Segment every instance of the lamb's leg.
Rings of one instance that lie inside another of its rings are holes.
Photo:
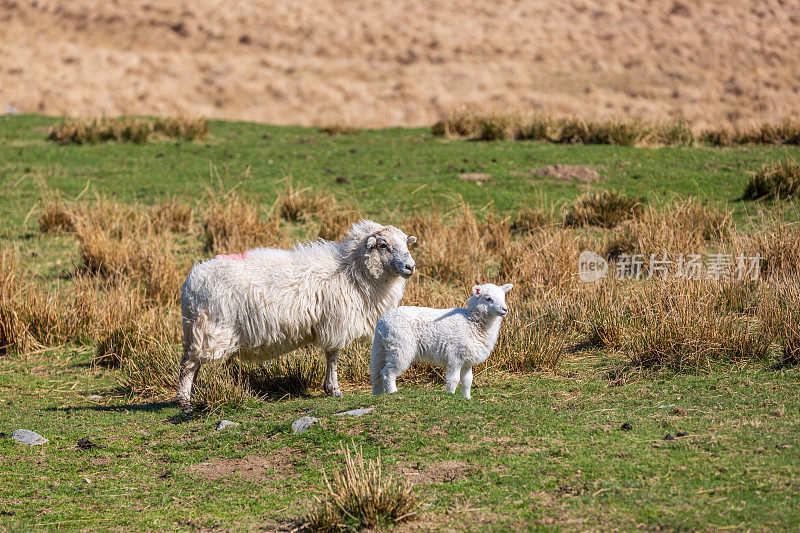
[[[445,368],[446,391],[451,394],[455,393],[457,387],[459,382],[460,367],[453,366]]]
[[[195,376],[201,365],[200,360],[190,356],[185,352],[181,361],[178,387],[176,401],[183,412],[188,413],[192,411],[191,403],[190,402],[193,383]]]
[[[471,387],[473,379],[472,366],[470,365],[464,365],[461,369],[461,382],[462,396],[467,399],[471,399]]]
[[[324,383],[324,389],[325,393],[331,396],[339,397],[343,396],[338,384],[337,369],[337,365],[339,354],[339,350],[333,350],[326,353],[326,360],[327,364],[326,371],[326,375]]]

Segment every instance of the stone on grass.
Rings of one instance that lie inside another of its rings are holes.
[[[620,429],[623,431],[629,431],[633,429],[632,425],[630,423],[626,422],[624,423],[623,423]]]
[[[374,410],[376,406],[372,406],[367,408],[359,408],[347,411],[334,414],[334,416],[346,416],[344,415],[353,416],[361,416]]]
[[[88,397],[87,400],[92,401],[100,401],[102,400],[102,396],[96,394]]]
[[[319,421],[319,419],[314,417],[309,416],[305,416],[298,419],[292,423],[292,430],[294,434],[299,434],[304,432],[308,430],[311,426]]]
[[[24,429],[18,429],[12,433],[12,439],[21,444],[29,446],[42,445],[50,441],[36,432]]]
[[[231,427],[239,426],[239,424],[240,423],[227,420],[222,420],[217,424],[216,429],[217,431],[221,431]]]

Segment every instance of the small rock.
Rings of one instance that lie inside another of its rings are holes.
[[[83,478],[83,481],[87,484],[91,484],[91,480],[88,478]]]
[[[227,420],[222,420],[217,424],[216,429],[217,431],[221,431],[231,427],[239,426],[240,424],[237,422],[235,422]]]
[[[95,394],[88,397],[87,400],[92,401],[98,401],[102,400],[102,396],[98,395]]]
[[[50,441],[36,432],[24,429],[18,429],[12,433],[12,439],[18,442],[18,443],[30,446],[42,445]]]
[[[687,432],[678,432],[676,435],[676,437],[684,437],[689,436],[689,433]]]
[[[347,415],[352,416],[361,416],[374,410],[376,406],[372,406],[367,408],[360,408],[347,411],[334,414],[334,416],[343,416]]]
[[[78,440],[77,443],[78,448],[85,450],[96,448],[100,448],[104,446],[102,446],[97,444],[93,442],[87,437],[83,437]]]
[[[292,430],[294,434],[299,434],[305,432],[315,423],[319,422],[319,419],[309,416],[305,416],[298,419],[292,423]]]
[[[9,436],[4,432],[0,432],[0,438],[5,438]]]
[[[780,444],[775,446],[777,447],[775,448],[782,449],[787,449],[791,448],[791,445],[789,444]]]
[[[633,429],[633,428],[631,424],[626,422],[627,423],[623,423],[620,429],[623,431],[629,431]]]
[[[672,435],[668,433],[668,434],[665,435],[664,440],[674,440],[675,438],[676,437]]]
[[[6,510],[2,510],[1,512],[0,510],[0,516],[15,516],[15,511],[11,510],[7,511]]]
[[[11,115],[17,115],[21,114],[21,111],[13,105],[11,104],[5,104],[4,106],[4,110],[6,114]]]
[[[661,405],[657,407],[660,409],[670,408],[674,408],[677,406],[674,404],[669,404],[665,405]]]

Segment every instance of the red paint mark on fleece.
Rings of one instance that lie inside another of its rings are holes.
[[[226,259],[238,261],[238,260],[242,260],[246,258],[247,252],[244,252],[237,254],[217,255],[216,258],[221,259]]]

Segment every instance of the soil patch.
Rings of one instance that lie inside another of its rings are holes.
[[[295,468],[296,450],[281,450],[267,456],[255,455],[239,458],[216,458],[210,461],[193,465],[188,468],[188,472],[198,474],[202,477],[213,480],[233,476],[239,476],[249,480],[262,479],[266,477],[284,479],[294,474]]]

